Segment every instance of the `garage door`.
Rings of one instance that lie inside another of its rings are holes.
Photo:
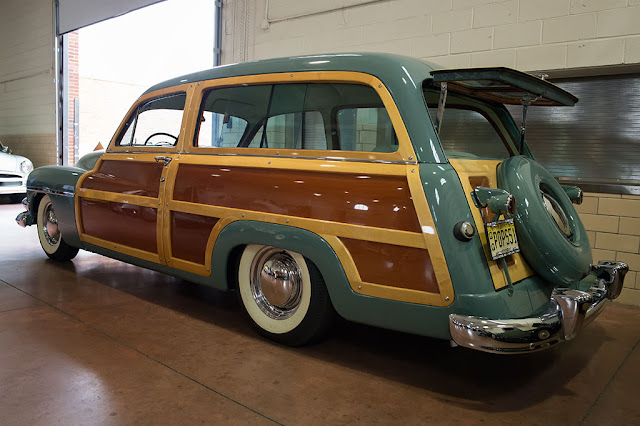
[[[556,177],[579,184],[587,191],[634,193],[640,194],[640,74],[629,75],[585,78],[553,81],[558,85],[581,99],[574,107],[529,108],[527,121],[527,140],[536,158]],[[521,108],[510,110],[519,122]]]
[[[107,1],[101,0],[58,0],[58,34],[64,34],[94,23],[118,16],[139,8],[152,4],[157,3],[164,0],[111,0]]]

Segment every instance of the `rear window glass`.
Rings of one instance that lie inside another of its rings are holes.
[[[447,96],[444,112],[439,134],[440,143],[449,158],[467,158],[504,159],[510,157],[510,152],[507,147],[510,138],[499,121],[496,113],[485,103],[449,92]],[[429,110],[432,122],[436,123],[437,110],[440,91],[426,86],[423,91]]]
[[[198,147],[239,147],[306,150],[332,150],[378,152],[395,152],[399,146],[394,128],[381,100],[374,89],[366,85],[335,83],[293,83],[291,84],[244,86],[214,89],[205,93],[200,111],[200,124],[193,144]]]

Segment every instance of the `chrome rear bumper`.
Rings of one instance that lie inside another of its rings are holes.
[[[482,351],[507,354],[533,352],[545,349],[565,340],[571,340],[591,321],[600,313],[609,300],[617,298],[622,290],[624,279],[629,267],[621,262],[600,261],[593,271],[597,277],[596,284],[587,291],[564,288],[556,288],[551,297],[549,310],[541,316],[529,318],[500,320],[454,314],[450,315],[450,331],[453,341],[458,345]]]

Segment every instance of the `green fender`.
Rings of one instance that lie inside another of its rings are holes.
[[[421,305],[378,298],[358,294],[353,291],[338,257],[329,244],[319,235],[303,229],[284,225],[252,221],[236,221],[226,226],[218,236],[213,252],[211,286],[221,289],[227,288],[229,258],[235,248],[249,244],[260,244],[274,246],[300,253],[316,265],[321,273],[326,284],[333,306],[340,315],[348,320],[389,329],[445,339],[450,339],[448,316],[452,311],[452,306],[445,308]]]
[[[79,248],[84,248],[77,231],[74,200],[76,184],[81,175],[87,171],[78,167],[56,166],[40,167],[31,172],[27,181],[27,189],[29,204],[29,210],[32,214],[34,218],[37,213],[38,205],[41,198],[40,194],[47,194],[50,196],[60,230],[65,242],[71,246]]]
[[[92,170],[97,162],[104,153],[104,150],[96,151],[87,154],[80,158],[76,164],[75,167],[83,169],[87,171]]]

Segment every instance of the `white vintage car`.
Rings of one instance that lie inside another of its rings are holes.
[[[0,194],[10,196],[12,202],[16,203],[21,201],[26,196],[26,181],[29,174],[33,169],[33,165],[31,161],[25,157],[12,154],[11,150],[0,142]]]

